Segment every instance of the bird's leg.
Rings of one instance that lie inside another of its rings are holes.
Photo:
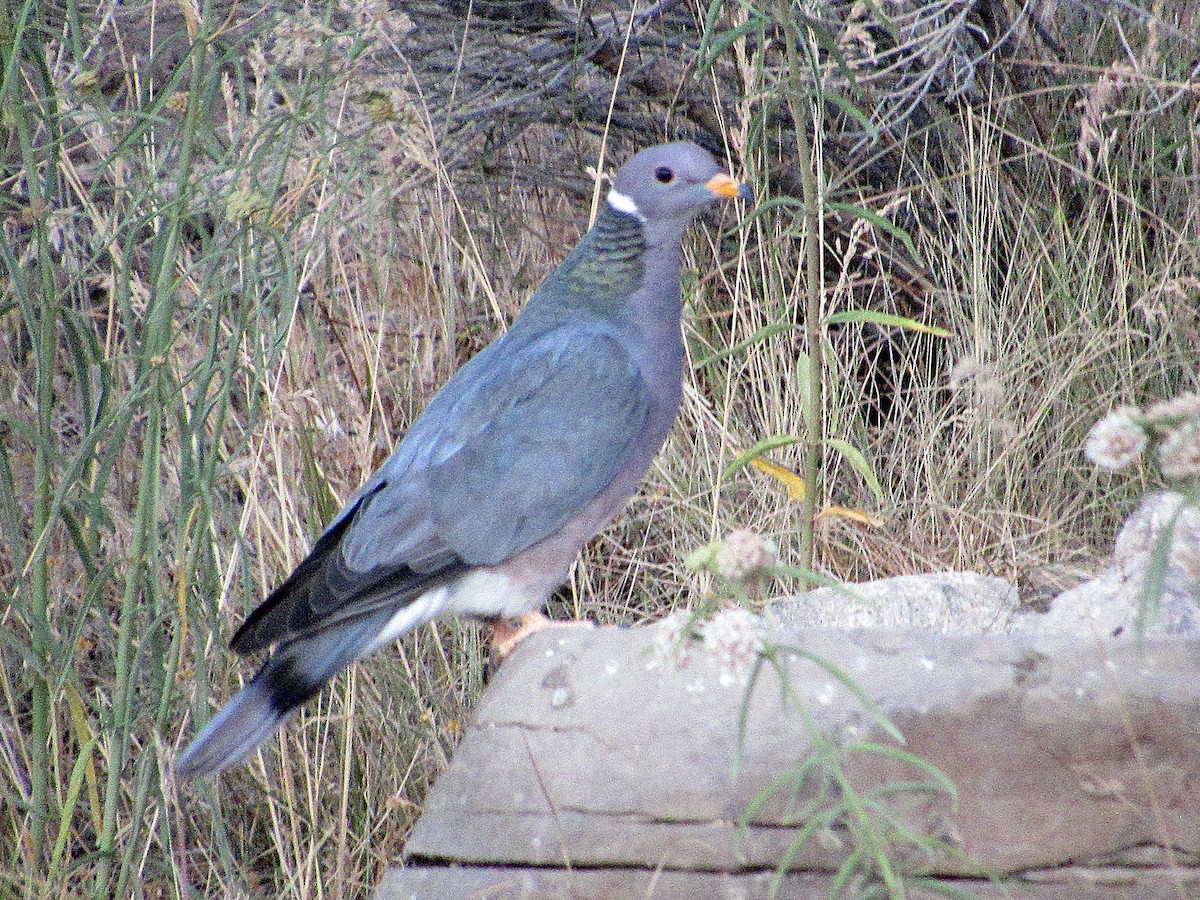
[[[593,622],[568,621],[553,621],[537,610],[522,615],[518,626],[512,625],[508,620],[498,617],[485,619],[491,631],[492,653],[495,659],[502,659],[508,656],[520,642],[532,634],[549,628],[586,626],[595,627]]]

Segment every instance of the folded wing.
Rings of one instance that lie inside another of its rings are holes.
[[[611,334],[566,326],[530,342],[499,340],[465,366],[442,389],[394,453],[351,500],[292,575],[247,619],[231,644],[242,653],[289,641],[412,602],[430,589],[474,567],[498,564],[554,533],[595,499],[627,463],[644,435],[651,400],[645,382],[620,341]]]

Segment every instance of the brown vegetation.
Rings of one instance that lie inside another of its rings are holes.
[[[872,513],[876,526],[833,515],[818,521],[817,569],[851,581],[931,569],[972,569],[1032,583],[1067,580],[1092,566],[1146,482],[1096,474],[1079,452],[1089,426],[1108,409],[1196,389],[1200,331],[1200,168],[1195,4],[1136,10],[1085,3],[1033,8],[1013,2],[739,4],[570,7],[552,2],[362,2],[288,11],[225,3],[60,5],[9,5],[0,15],[5,54],[0,261],[0,516],[0,591],[12,601],[0,611],[0,895],[175,896],[182,894],[362,897],[397,850],[483,683],[482,649],[473,624],[445,623],[424,630],[339,682],[252,765],[180,796],[162,777],[179,742],[249,671],[221,649],[236,622],[303,554],[311,538],[455,367],[493,337],[586,225],[589,169],[606,170],[635,146],[687,135],[726,155],[764,201],[754,216],[697,230],[686,329],[694,367],[680,424],[629,512],[591,546],[556,602],[562,613],[613,622],[644,621],[708,595],[710,580],[682,565],[687,552],[740,525],[766,533],[795,562],[799,511],[778,482],[754,468],[725,473],[743,450],[764,438],[815,433],[805,423],[804,264],[804,178],[820,173],[819,296],[825,314],[868,309],[873,320],[826,327],[822,433],[860,452],[863,466],[827,447],[818,499]],[[766,454],[771,463],[801,471],[801,441]],[[797,163],[797,132],[810,137],[817,163],[808,174]],[[950,330],[949,339],[891,324],[883,313]]]

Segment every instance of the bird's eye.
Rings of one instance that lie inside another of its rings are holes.
[[[667,184],[673,180],[674,174],[671,168],[664,166],[657,168],[654,173],[656,178],[660,183]]]

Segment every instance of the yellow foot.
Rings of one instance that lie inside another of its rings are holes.
[[[492,657],[498,661],[508,656],[520,642],[530,635],[551,628],[580,627],[595,627],[595,623],[588,621],[554,621],[537,611],[521,615],[519,626],[514,626],[507,620],[500,618],[493,618],[486,620],[492,632]]]

